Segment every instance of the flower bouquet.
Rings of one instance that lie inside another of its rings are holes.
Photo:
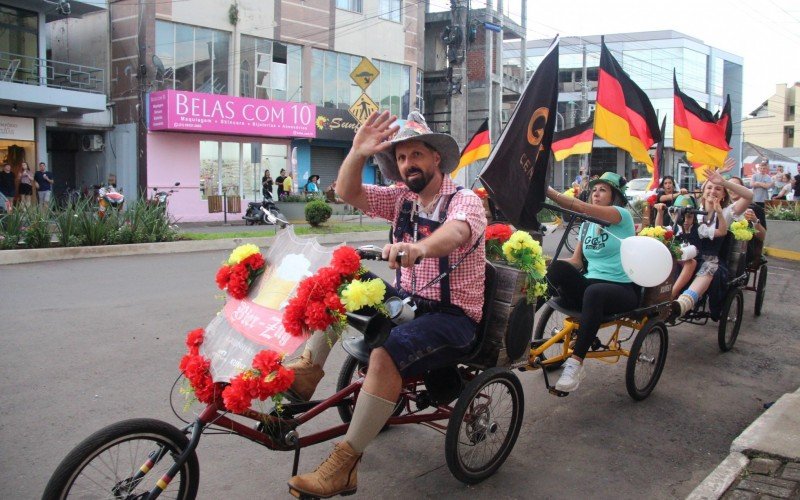
[[[258,247],[253,244],[245,244],[234,249],[226,262],[221,266],[216,275],[217,286],[222,290],[226,290],[231,297],[240,300],[246,298],[255,279],[264,272],[265,261]]]
[[[294,372],[281,366],[283,356],[271,350],[262,350],[255,355],[252,361],[252,366],[245,369],[227,384],[214,382],[210,371],[211,361],[200,353],[200,347],[204,340],[205,331],[201,328],[189,332],[186,339],[188,351],[181,360],[179,367],[190,385],[182,391],[188,394],[193,394],[196,399],[203,403],[210,404],[215,400],[217,395],[221,395],[225,408],[235,413],[244,413],[249,409],[254,399],[262,401],[270,398],[278,405],[282,400],[282,393],[290,387],[294,380]]]
[[[737,241],[751,241],[756,232],[754,228],[748,220],[741,220],[732,222],[729,229],[734,236]]]
[[[644,236],[656,239],[664,244],[670,251],[673,257],[677,260],[682,260],[683,251],[682,252],[680,243],[674,238],[674,233],[671,229],[660,226],[644,227],[639,233],[639,236]]]
[[[386,290],[384,282],[380,279],[360,280],[366,271],[361,265],[360,257],[352,247],[343,246],[334,251],[330,266],[321,268],[313,275],[301,281],[298,286],[297,295],[290,300],[284,312],[283,323],[285,330],[296,337],[312,331],[331,329],[337,336],[341,334],[347,325],[345,312],[358,310],[367,307],[373,307],[381,311]]]
[[[546,274],[546,262],[540,244],[532,238],[530,234],[525,231],[512,231],[511,226],[500,224],[494,224],[487,227],[485,238],[487,259],[504,262],[510,266],[522,271],[525,275],[525,292],[528,303],[534,303],[538,297],[544,297],[547,292],[547,285],[544,279]]]

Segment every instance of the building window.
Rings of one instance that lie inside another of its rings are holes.
[[[312,58],[311,79],[313,83],[311,91],[311,101],[320,106],[347,110],[359,97],[361,90],[350,78],[350,74],[361,61],[361,57],[357,56],[318,49],[312,49]],[[368,88],[368,92],[371,96],[372,86]]]
[[[378,105],[381,110],[388,110],[392,113],[400,117],[405,117],[409,114],[410,98],[410,68],[409,66],[377,60],[373,61],[379,71],[379,76],[368,90],[371,97]]]
[[[336,7],[339,9],[347,10],[359,13],[362,13],[362,0],[336,0]]]
[[[37,82],[39,78],[37,60],[39,56],[38,51],[38,13],[7,6],[0,6],[0,51],[5,52],[0,61],[0,73],[5,75],[6,80],[28,83]]]
[[[423,115],[425,111],[424,107],[423,88],[424,74],[422,70],[418,69],[417,71],[416,88],[416,101],[415,106]]]
[[[380,0],[380,18],[386,20],[397,22],[401,22],[402,6],[402,0]]]
[[[179,24],[163,21],[156,21],[156,54],[165,67],[162,88],[167,88],[216,94],[227,94],[229,87],[229,71],[230,59],[229,55],[230,33],[211,29]]]
[[[253,97],[263,99],[272,99],[288,101],[301,101],[302,75],[302,47],[298,45],[288,44],[266,39],[249,36],[241,36],[241,71],[240,93],[241,97]],[[248,79],[244,80],[245,71],[249,72]]]

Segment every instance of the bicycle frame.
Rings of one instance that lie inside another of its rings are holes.
[[[537,347],[532,347],[529,354],[528,366],[520,369],[545,367],[548,365],[563,362],[572,355],[573,349],[568,345],[573,333],[580,325],[572,318],[567,317],[564,321],[564,326],[559,332]],[[619,339],[619,334],[622,328],[631,328],[635,330],[642,330],[647,320],[637,321],[626,319],[618,319],[601,325],[600,329],[614,326],[614,331],[608,342],[609,349],[600,351],[588,351],[586,358],[607,358],[616,357],[615,363],[622,356],[629,357],[630,351],[622,348]],[[539,361],[539,357],[549,348],[560,341],[563,345],[563,352],[558,356]]]
[[[327,410],[338,406],[352,404],[350,397],[355,395],[361,389],[364,379],[363,375],[357,380],[338,392],[324,400],[299,403],[289,403],[282,406],[282,413],[289,415],[300,414],[296,417],[286,418],[270,414],[249,410],[239,415],[263,424],[263,432],[261,424],[255,429],[228,417],[220,396],[205,408],[194,422],[183,429],[185,433],[190,433],[189,444],[172,466],[158,481],[147,497],[149,499],[156,499],[166,488],[198,445],[204,429],[212,425],[223,428],[273,450],[287,451],[291,449],[295,452],[292,475],[296,475],[299,461],[299,453],[302,448],[323,442],[344,435],[349,427],[349,423],[345,423],[302,437],[296,432],[297,428]],[[399,401],[408,412],[388,419],[387,425],[424,424],[440,429],[446,429],[446,425],[438,425],[436,421],[449,419],[453,409],[450,405],[437,405],[431,413],[419,413],[429,408],[420,396],[419,386],[424,382],[419,376],[404,381]],[[165,454],[163,449],[152,452],[148,460],[130,481],[136,481],[145,475]],[[418,409],[411,411],[411,403],[418,403]]]

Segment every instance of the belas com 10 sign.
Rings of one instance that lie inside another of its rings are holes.
[[[149,131],[173,131],[203,133],[217,133],[237,135],[275,137],[295,137],[312,138],[316,137],[315,125],[316,107],[307,103],[266,100],[172,90],[165,90],[149,94],[148,117]]]

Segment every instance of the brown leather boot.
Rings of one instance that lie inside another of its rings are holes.
[[[357,467],[362,455],[354,451],[345,441],[337,444],[327,459],[313,472],[296,476],[290,479],[288,483],[290,492],[294,496],[300,499],[302,495],[314,497],[327,498],[337,495],[347,496],[356,493],[357,487]]]
[[[295,375],[295,379],[289,390],[290,395],[303,401],[309,401],[311,398],[318,384],[325,374],[321,366],[313,364],[309,355],[305,352],[300,358],[286,365],[285,368],[293,370]]]

